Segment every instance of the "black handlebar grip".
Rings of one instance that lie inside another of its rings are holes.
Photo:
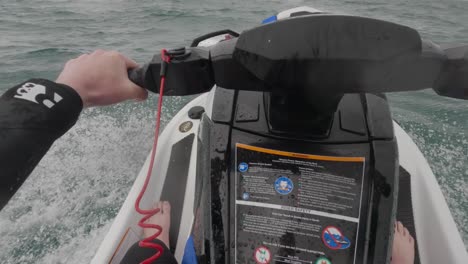
[[[139,67],[137,68],[136,68],[128,70],[128,76],[130,80],[139,86],[146,89],[145,80],[146,67]]]
[[[445,48],[444,51],[447,58],[444,67],[435,84],[432,88],[440,95],[460,99],[468,100],[468,45],[451,45]]]

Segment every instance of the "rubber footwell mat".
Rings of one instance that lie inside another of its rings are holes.
[[[399,175],[399,188],[397,214],[397,220],[403,223],[403,224],[408,230],[415,240],[415,264],[420,264],[419,255],[417,244],[417,239],[415,229],[413,211],[411,192],[411,177],[409,173],[405,169],[400,166]]]

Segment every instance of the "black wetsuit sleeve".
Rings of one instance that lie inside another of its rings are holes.
[[[120,264],[135,264],[140,263],[146,259],[150,258],[155,254],[155,250],[150,248],[143,248],[138,245],[139,242],[136,242],[127,252]],[[165,244],[157,239],[152,241],[162,246],[164,250],[161,256],[157,260],[152,263],[154,264],[178,264],[175,258]]]
[[[75,90],[65,85],[42,79],[33,79],[7,90],[0,98],[0,210],[4,207],[29,175],[54,142],[75,124],[83,107],[82,100]]]

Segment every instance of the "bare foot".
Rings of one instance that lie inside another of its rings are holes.
[[[392,259],[391,264],[414,264],[414,258],[415,252],[414,245],[414,241],[413,237],[409,234],[408,230],[404,227],[402,223],[398,221],[395,225],[395,231],[393,243],[392,255]]]
[[[147,223],[154,224],[156,224],[162,227],[162,231],[161,234],[156,238],[162,241],[168,248],[169,246],[169,237],[170,221],[170,217],[171,207],[169,202],[165,201],[159,201],[156,206],[162,210],[156,214],[149,219],[148,218]],[[145,239],[146,238],[151,236],[156,232],[154,229],[148,228],[144,228],[143,230]]]

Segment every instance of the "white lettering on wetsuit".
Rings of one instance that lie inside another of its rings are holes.
[[[14,96],[14,98],[22,99],[25,100],[39,104],[41,104],[35,99],[39,95],[45,95],[46,93],[46,88],[45,86],[29,82],[24,84],[17,91],[17,95]],[[55,104],[59,102],[63,99],[59,94],[55,93],[54,92],[54,96],[53,101],[49,99],[44,99],[42,102],[43,105],[49,108],[52,108]]]

